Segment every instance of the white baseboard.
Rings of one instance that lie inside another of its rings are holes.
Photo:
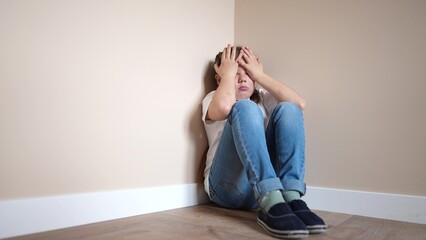
[[[79,194],[17,200],[0,201],[0,238],[4,238],[52,230],[92,223],[116,219],[189,206],[205,203],[209,201],[204,191],[202,184],[188,184],[184,185],[165,186],[150,188]],[[426,224],[426,197],[367,192],[315,187],[308,187],[307,195],[303,198],[312,209],[394,220]]]
[[[313,187],[307,187],[307,193],[304,199],[308,203],[310,208],[318,210],[358,215],[377,218],[409,222],[422,224],[426,224],[426,197],[420,196],[401,195],[371,192],[356,191],[337,189]]]
[[[0,238],[10,237],[46,231],[121,218],[166,210],[201,204],[209,201],[204,191],[202,184],[187,184],[185,185],[165,186],[150,188],[137,189],[92,193],[36,198],[17,200],[0,201]]]

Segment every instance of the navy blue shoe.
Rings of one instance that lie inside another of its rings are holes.
[[[260,225],[271,235],[275,237],[282,238],[300,238],[307,237],[309,233],[304,223],[294,214],[290,208],[287,203],[278,203],[271,208],[267,213],[262,209],[259,211],[257,220]]]
[[[303,200],[299,199],[298,200],[294,200],[289,203],[289,205],[293,211],[304,223],[309,231],[310,234],[326,232],[327,226],[323,220],[309,209],[307,205]]]

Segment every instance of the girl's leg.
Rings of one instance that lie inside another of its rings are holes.
[[[294,104],[286,102],[282,102],[277,105],[270,119],[266,132],[266,136],[269,152],[276,174],[281,180],[284,191],[297,191],[302,196],[306,193],[306,187],[304,182],[305,166],[305,135],[302,110]]]
[[[310,210],[304,201],[299,198],[305,194],[306,190],[304,181],[305,165],[305,142],[303,118],[302,112],[296,105],[289,103],[279,103],[275,109],[270,120],[266,133],[269,152],[276,172],[280,179],[284,188],[284,197],[293,211],[303,222],[310,233],[320,233],[326,231],[327,226],[322,219]]]
[[[281,196],[282,185],[280,180],[276,175],[269,156],[266,142],[263,121],[263,115],[258,106],[253,102],[249,100],[241,100],[236,103],[231,111],[211,167],[209,179],[210,187],[210,195],[211,199],[222,206],[234,208],[253,208],[259,205],[260,209],[257,219],[258,223],[270,234],[277,237],[290,237],[294,238],[306,237],[308,233],[305,225],[292,211]]]
[[[240,100],[234,106],[229,116],[226,124],[215,156],[210,171],[209,179],[210,185],[210,196],[213,201],[223,206],[231,208],[256,208],[258,205],[257,201],[267,193],[276,190],[282,190],[282,185],[273,168],[268,153],[265,136],[262,113],[257,105],[253,102],[249,100]]]

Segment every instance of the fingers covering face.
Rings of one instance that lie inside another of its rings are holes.
[[[227,59],[236,60],[236,46],[232,46],[231,44],[228,44],[227,47],[225,47],[222,53],[221,60]]]
[[[240,53],[239,53],[237,57],[237,47],[230,44],[228,44],[223,50],[222,54],[221,55],[221,60],[229,60],[234,61],[247,63],[253,61],[258,61],[258,59],[254,54],[250,48],[246,47],[241,47]]]
[[[250,49],[246,47],[244,47],[243,49],[242,47],[243,56],[243,60],[244,58],[245,62],[254,61],[252,60],[257,60],[256,56],[255,56],[251,50],[252,49]]]
[[[228,58],[229,59],[231,55],[232,47],[229,43],[226,50],[226,58]]]

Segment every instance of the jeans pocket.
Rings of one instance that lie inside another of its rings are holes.
[[[237,187],[234,183],[221,179],[210,189],[210,196],[211,200],[219,205],[227,208],[231,208],[238,209],[245,208],[244,205],[245,198],[243,194],[239,191]]]

